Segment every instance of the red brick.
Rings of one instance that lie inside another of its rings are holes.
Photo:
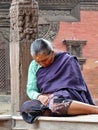
[[[86,46],[83,47],[83,55],[86,59],[87,58],[86,64],[84,65],[83,70],[82,72],[84,76],[88,86],[94,98],[98,98],[98,11],[81,11],[81,21],[79,22],[60,22],[60,26],[59,31],[56,38],[55,37],[54,43],[53,41],[55,47],[60,50],[66,51],[66,48],[63,44],[62,46],[62,41],[63,39],[68,40],[76,39],[79,40],[86,40],[87,42]]]

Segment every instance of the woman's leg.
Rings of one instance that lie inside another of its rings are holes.
[[[64,116],[69,115],[79,115],[94,114],[98,114],[98,106],[92,105],[85,103],[84,103],[77,101],[68,99],[64,99],[61,97],[54,96],[54,97],[50,99],[49,106],[49,107],[52,112],[53,113],[58,116],[62,115],[62,116],[66,115]]]
[[[69,115],[77,115],[90,114],[98,114],[98,106],[91,105],[80,102],[76,101],[72,101],[72,102],[68,108],[67,113]]]

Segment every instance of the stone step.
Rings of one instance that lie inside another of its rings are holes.
[[[23,130],[98,130],[98,115],[83,115],[81,116],[65,117],[39,117],[37,121],[33,124],[29,124],[23,121],[22,117],[20,116],[13,116],[13,118],[15,126],[14,127],[13,125],[13,130],[15,130],[14,128],[18,128],[16,129],[19,130],[21,128],[23,128]]]
[[[19,128],[14,128],[11,130],[27,130],[29,129]]]
[[[10,115],[0,115],[0,130],[11,130],[12,124],[12,116]]]
[[[35,123],[31,124],[29,124],[25,122],[24,121],[21,116],[17,116],[5,115],[0,115],[0,130],[98,130],[98,115],[85,115],[69,117],[39,117],[37,121]]]

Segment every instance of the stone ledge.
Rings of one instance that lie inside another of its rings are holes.
[[[86,122],[91,123],[89,122],[98,123],[98,115],[80,115],[82,116],[78,116],[64,117],[47,117],[49,118],[45,117],[39,117],[38,121],[39,120],[40,121],[41,120],[45,121],[43,120],[51,121],[55,121],[60,122],[65,121],[70,122],[68,121],[73,122]],[[96,120],[95,121],[95,119],[96,119]]]
[[[98,123],[98,114],[91,114],[89,115],[83,115],[77,116],[63,117],[44,117],[42,116],[38,118],[38,121],[57,121],[58,122],[66,121],[70,122],[68,121],[73,122],[86,122],[90,123],[91,122]],[[12,116],[12,119],[17,120],[23,120],[21,116]]]
[[[0,115],[0,121],[3,120],[11,120],[12,118],[12,116],[10,115]]]
[[[92,130],[93,127],[93,130],[98,130],[98,115],[91,114],[93,115],[85,115],[69,117],[42,117],[42,116],[38,118],[38,119],[35,123],[31,124],[29,124],[25,122],[24,121],[21,116],[17,116],[5,115],[0,115],[0,128],[4,128],[4,130],[6,129],[7,130],[65,130],[65,129],[69,130],[73,130],[73,127],[76,130]],[[2,123],[3,121],[3,125]]]
[[[73,127],[76,130],[92,130],[93,127],[93,130],[98,130],[97,127],[98,129],[98,115],[81,115],[81,116],[65,117],[42,117],[42,116],[38,118],[38,120],[33,124],[29,124],[23,121],[22,117],[20,116],[14,116],[12,117],[15,123],[14,122],[15,126],[14,127],[18,129],[19,128],[21,128],[29,130],[65,130],[65,129],[69,130],[73,130]]]
[[[0,130],[11,130],[12,124],[12,116],[10,115],[0,115]]]

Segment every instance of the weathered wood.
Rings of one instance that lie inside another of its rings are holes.
[[[29,64],[31,60],[30,49],[30,45],[32,41],[36,38],[38,25],[38,6],[36,2],[31,0],[24,0],[20,1],[16,0],[13,0],[11,5],[10,12],[10,59],[11,77],[11,96],[12,110],[12,114],[13,114],[17,115],[20,110],[20,107],[23,102],[27,99],[26,92],[26,91],[27,73]]]

